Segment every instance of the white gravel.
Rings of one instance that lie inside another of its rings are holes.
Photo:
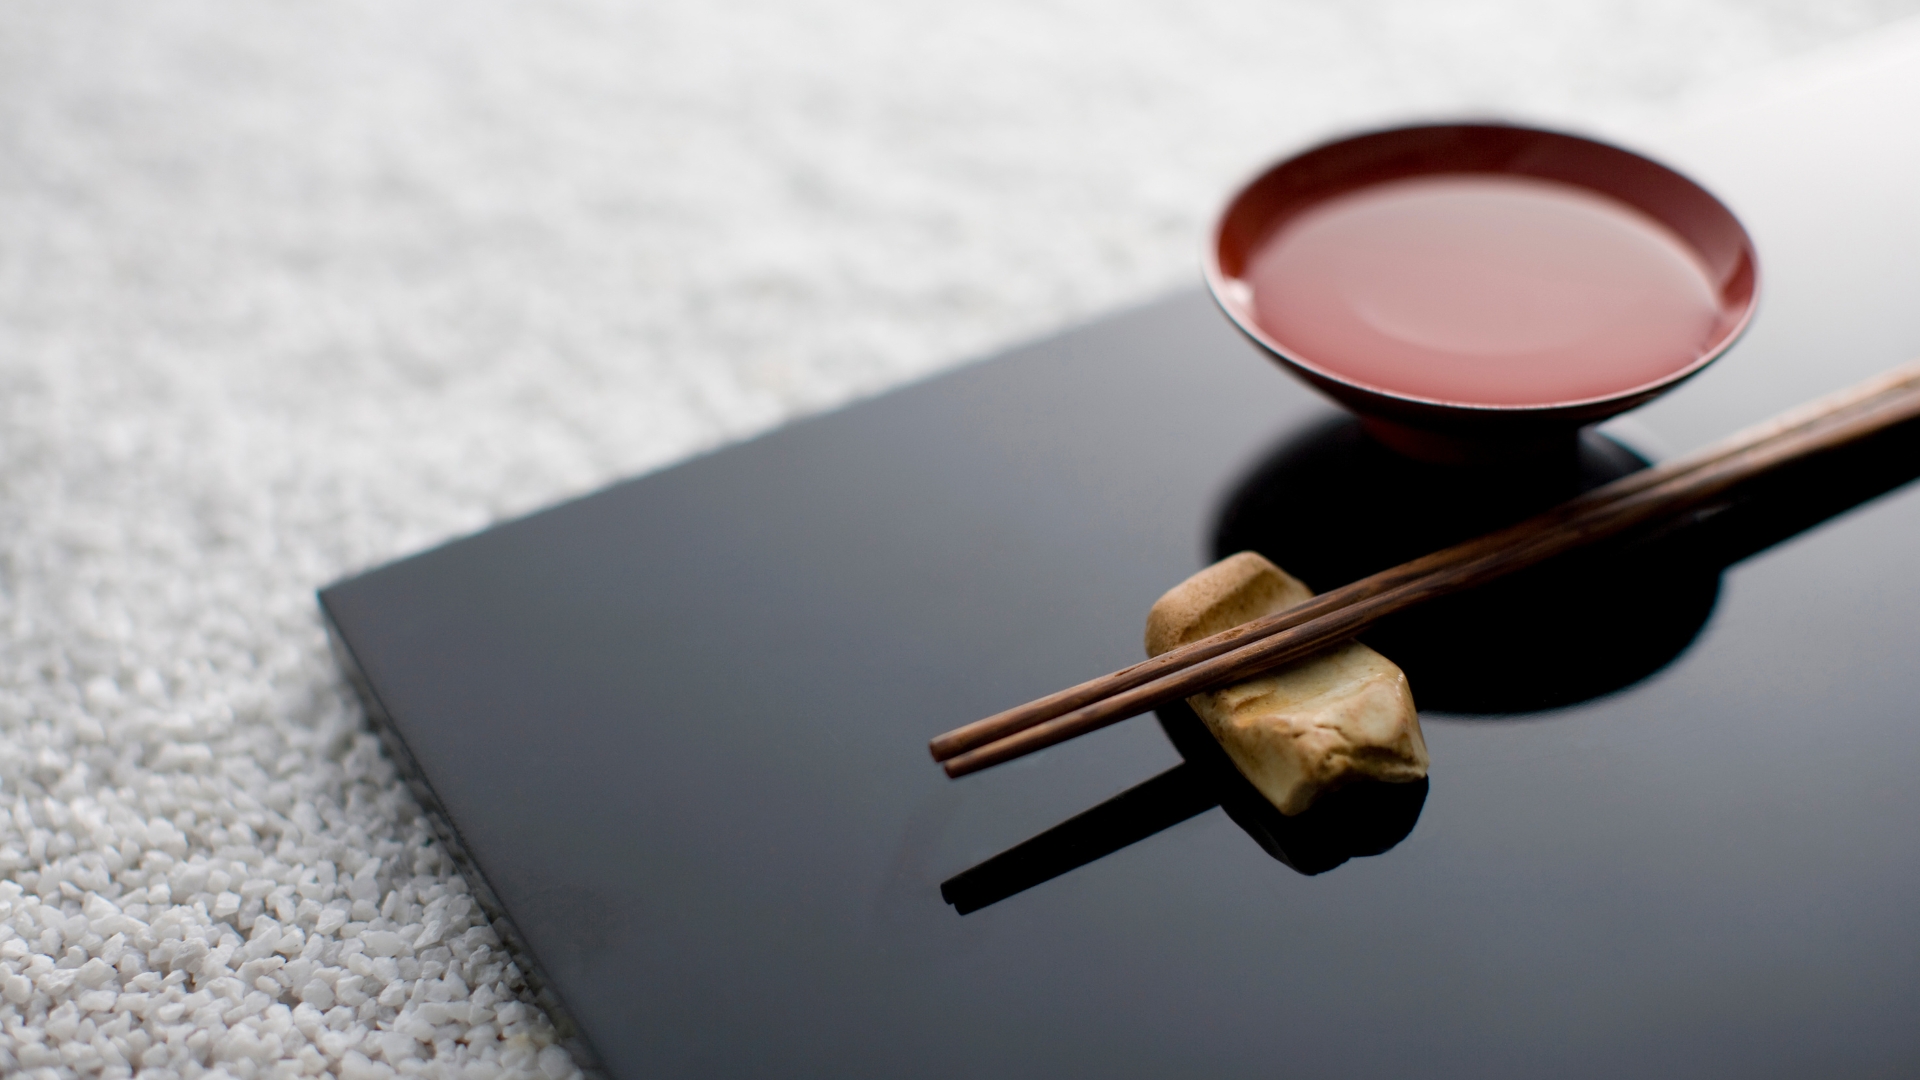
[[[1341,125],[1410,114],[1516,112],[1574,122],[1621,109],[1655,110],[1701,80],[1815,48],[1920,8],[1920,0],[1628,3],[985,0],[971,4],[775,0],[506,3],[7,0],[0,8],[0,875],[0,1071],[13,1076],[570,1076],[575,1070],[375,743],[327,653],[311,590],[340,575],[1194,277],[1193,257],[1207,212],[1237,176],[1278,149]]]

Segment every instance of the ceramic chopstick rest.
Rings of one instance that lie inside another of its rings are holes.
[[[1187,699],[1242,774],[1285,815],[1304,812],[1321,794],[1358,779],[1408,783],[1426,775],[1429,761],[1408,681],[1390,660],[1359,642],[1346,642],[1266,676]],[[1147,620],[1146,647],[1150,657],[1308,600],[1313,591],[1255,552],[1241,552],[1205,568],[1166,593],[1154,605]]]

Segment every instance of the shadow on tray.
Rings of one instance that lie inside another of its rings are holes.
[[[1411,784],[1362,783],[1335,790],[1295,817],[1282,816],[1235,768],[1195,714],[1182,702],[1159,709],[1159,721],[1186,760],[1179,765],[953,877],[942,885],[942,897],[965,915],[1103,857],[1219,805],[1269,854],[1304,875],[1322,874],[1354,857],[1384,853],[1411,832],[1426,798],[1429,783],[1424,778]]]
[[[1920,420],[1769,475],[1691,514],[1379,622],[1363,638],[1406,670],[1422,710],[1496,717],[1563,707],[1625,688],[1657,672],[1686,650],[1712,613],[1724,569],[1920,476]],[[1372,443],[1352,420],[1337,417],[1285,440],[1232,489],[1214,529],[1213,555],[1255,549],[1317,589],[1328,588],[1516,521],[1647,464],[1625,446],[1590,431],[1567,458],[1501,466],[1447,467],[1411,462]],[[941,895],[962,914],[981,909],[1219,806],[1269,854],[1302,874],[1320,874],[1356,857],[1384,853],[1410,834],[1425,802],[1429,784],[1361,783],[1333,792],[1296,817],[1281,816],[1237,771],[1186,704],[1159,709],[1160,724],[1185,759],[1184,763],[946,881]]]

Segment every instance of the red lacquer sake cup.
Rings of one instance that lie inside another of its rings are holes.
[[[1643,404],[1702,370],[1735,342],[1753,315],[1758,279],[1755,245],[1733,213],[1697,183],[1643,156],[1586,138],[1516,126],[1455,123],[1378,131],[1321,145],[1270,167],[1234,195],[1221,214],[1204,257],[1208,286],[1227,317],[1273,360],[1358,414],[1377,439],[1427,460],[1470,461],[1535,453],[1570,444],[1579,428]]]

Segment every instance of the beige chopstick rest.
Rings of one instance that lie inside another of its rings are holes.
[[[1357,642],[1348,642],[1254,680],[1187,699],[1242,774],[1285,815],[1301,814],[1320,795],[1355,779],[1411,782],[1425,776],[1430,762],[1406,676],[1388,658]],[[1154,605],[1147,620],[1146,647],[1150,657],[1308,600],[1313,592],[1256,552],[1241,552],[1205,568],[1163,595]]]

